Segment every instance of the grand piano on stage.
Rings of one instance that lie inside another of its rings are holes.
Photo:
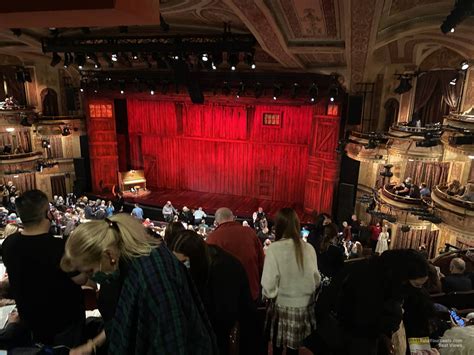
[[[143,170],[131,170],[127,172],[118,172],[118,178],[120,190],[124,192],[131,192],[137,194],[141,192],[147,191],[146,186],[146,179]]]

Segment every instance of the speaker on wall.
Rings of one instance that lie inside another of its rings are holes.
[[[352,125],[357,125],[361,124],[363,109],[363,97],[358,95],[351,95],[348,97],[347,112],[347,124]]]

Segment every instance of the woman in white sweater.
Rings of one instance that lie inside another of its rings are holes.
[[[316,253],[313,247],[302,240],[300,236],[300,225],[299,220],[294,210],[290,208],[283,208],[278,213],[275,220],[275,227],[276,241],[267,248],[262,277],[263,296],[271,301],[267,305],[266,328],[272,342],[274,355],[281,355],[285,346],[287,355],[297,354],[301,341],[309,335],[315,327],[314,298],[315,292],[319,285],[321,277],[317,267]]]

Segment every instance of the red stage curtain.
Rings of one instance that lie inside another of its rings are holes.
[[[313,106],[264,106],[258,105],[254,108],[236,105],[222,105],[210,103],[203,105],[185,105],[182,111],[183,135],[178,134],[175,104],[167,102],[129,100],[127,104],[132,160],[138,160],[138,155],[141,151],[148,186],[250,196],[264,199],[293,202],[303,202],[308,164],[308,147],[312,130]],[[263,126],[263,113],[280,113],[282,120],[281,127]],[[131,137],[141,134],[141,150],[138,146],[139,140]]]

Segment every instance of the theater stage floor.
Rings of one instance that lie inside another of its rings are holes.
[[[169,199],[176,209],[181,209],[184,205],[191,209],[201,206],[206,213],[210,214],[214,214],[217,209],[221,207],[227,207],[231,209],[236,216],[250,218],[260,205],[271,219],[281,207],[291,207],[295,209],[299,216],[302,222],[310,222],[310,215],[304,214],[302,204],[277,201],[272,201],[247,197],[238,196],[223,194],[209,193],[193,191],[163,189],[156,190],[156,189],[146,196],[130,197],[125,196],[126,202],[133,203],[138,203],[144,206],[156,207],[161,208]],[[111,195],[104,195],[98,194],[97,196],[106,199],[111,197]]]

